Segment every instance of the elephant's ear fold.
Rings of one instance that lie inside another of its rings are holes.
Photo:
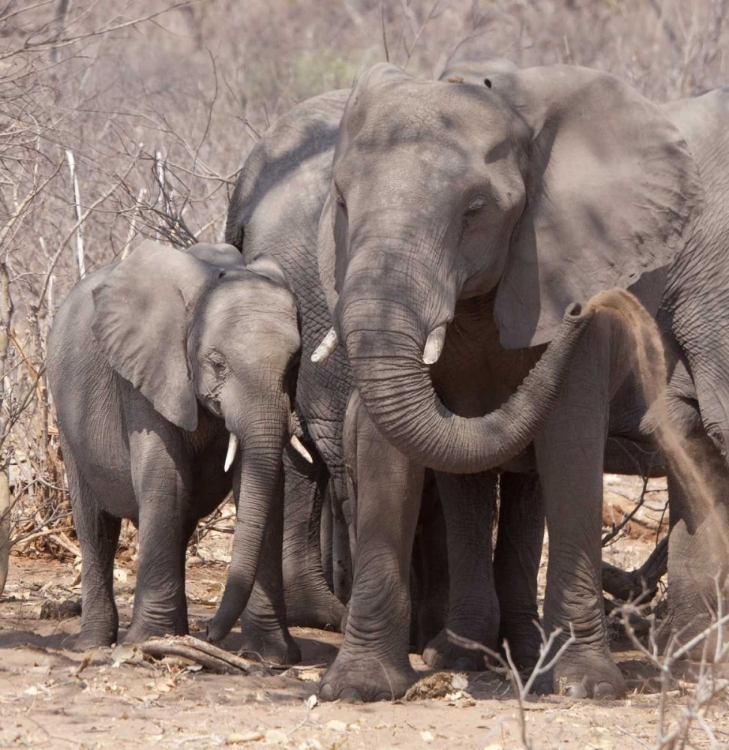
[[[343,279],[344,271],[343,265],[344,245],[348,240],[348,231],[347,222],[343,212],[337,210],[337,201],[333,194],[334,184],[325,202],[320,217],[318,236],[318,261],[321,281],[330,311],[333,315],[338,300],[340,285]],[[360,115],[362,98],[369,94],[376,95],[376,88],[389,83],[411,79],[404,71],[391,63],[380,63],[371,67],[361,75],[353,87],[343,113],[333,160],[335,169],[338,160],[346,151],[353,137],[361,126],[363,119]]]
[[[614,287],[629,288],[643,278],[643,282],[634,288],[651,313],[657,309],[662,291],[660,283],[647,283],[643,275],[666,266],[685,243],[704,200],[697,167],[677,130],[660,109],[611,75],[577,67],[555,66],[527,69],[493,81],[493,87],[526,120],[534,135],[525,169],[526,203],[523,215],[513,231],[506,269],[498,288],[495,311],[502,344],[510,349],[550,342],[569,302],[583,303],[598,292]]]
[[[95,312],[92,329],[107,359],[116,372],[129,381],[148,399],[162,416],[179,427],[191,431],[197,428],[197,401],[187,357],[188,322],[200,296],[219,275],[221,270],[187,253],[146,240],[112,271],[105,282],[93,291]]]
[[[381,85],[404,80],[410,80],[410,76],[401,69],[390,63],[378,63],[367,70],[360,76],[354,85],[349,97],[342,117],[334,159],[336,165],[337,156],[345,152],[351,139],[362,124],[362,118],[358,115],[361,111],[360,106],[361,101],[377,87]]]
[[[339,240],[341,244],[347,242],[346,229],[341,227],[343,217],[336,215],[341,212],[335,211],[336,202],[329,194],[326,199],[320,217],[317,242],[319,276],[330,312],[333,316],[339,297],[339,287],[337,283],[337,242],[336,233],[340,234]],[[340,263],[340,267],[344,264]]]
[[[186,248],[181,251],[226,271],[241,268],[245,265],[241,252],[235,246],[225,243],[213,244],[203,243],[199,243]]]

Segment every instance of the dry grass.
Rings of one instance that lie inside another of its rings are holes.
[[[46,338],[56,309],[78,276],[123,255],[144,234],[180,243],[222,239],[227,199],[236,174],[258,134],[296,102],[328,89],[348,86],[363,68],[386,57],[420,76],[436,75],[450,57],[476,50],[510,58],[521,65],[565,62],[606,69],[630,81],[646,95],[660,102],[722,84],[726,75],[726,0],[699,0],[688,5],[662,0],[577,0],[525,2],[471,2],[467,0],[295,0],[196,0],[185,2],[128,0],[123,6],[109,0],[71,2],[67,0],[7,1],[0,8],[0,282],[0,330],[10,335],[0,338],[0,467],[9,473],[13,505],[12,540],[64,553],[47,530],[69,524],[63,502],[63,474],[43,370]]]

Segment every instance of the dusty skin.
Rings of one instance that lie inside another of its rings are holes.
[[[44,601],[76,599],[80,594],[79,575],[73,564],[26,556],[13,558],[8,586],[0,607],[0,747],[138,748],[278,747],[299,748],[467,748],[496,750],[521,747],[517,704],[507,683],[490,673],[454,677],[448,673],[423,691],[430,696],[406,702],[360,705],[311,703],[324,665],[333,659],[342,636],[324,631],[297,629],[293,631],[305,657],[302,666],[268,677],[213,676],[177,659],[167,663],[138,663],[130,648],[118,653],[106,648],[80,655],[67,649],[80,626],[79,617],[58,621],[39,618]],[[615,639],[613,652],[630,685],[629,697],[619,702],[572,702],[556,697],[541,698],[527,704],[526,733],[532,748],[591,748],[602,750],[656,747],[659,707],[657,671],[624,640]],[[224,584],[225,565],[211,560],[225,559],[230,536],[212,532],[187,570],[191,618],[210,617]],[[664,480],[651,480],[644,507],[630,527],[630,535],[606,550],[605,559],[624,568],[638,567],[654,546],[665,502]],[[639,495],[642,481],[607,475],[604,524],[618,521]],[[119,560],[115,578],[122,623],[130,621],[134,581],[134,560]],[[721,748],[729,745],[729,697],[725,694],[706,715]],[[669,717],[675,718],[687,702],[693,685],[687,674],[676,674],[667,701]],[[711,747],[706,735],[694,730],[690,747]],[[425,676],[432,674],[418,657],[411,657],[414,665]],[[222,645],[235,651],[237,638],[234,632]]]

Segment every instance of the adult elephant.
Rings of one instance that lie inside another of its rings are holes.
[[[533,441],[551,538],[545,610],[546,628],[575,629],[577,640],[554,669],[553,687],[575,696],[615,697],[625,685],[607,650],[599,580],[602,475],[611,404],[624,386],[632,358],[626,326],[612,313],[560,317],[566,307],[612,287],[630,288],[642,303],[631,314],[657,313],[669,350],[669,411],[681,435],[714,456],[714,477],[724,478],[719,459],[727,429],[721,307],[714,305],[714,325],[706,326],[696,310],[729,289],[718,258],[729,233],[719,211],[722,200],[721,168],[709,162],[708,144],[726,142],[722,124],[726,95],[720,92],[698,106],[701,116],[676,113],[651,104],[611,75],[568,66],[496,71],[477,82],[458,75],[449,83],[413,81],[392,65],[381,65],[359,79],[342,120],[329,199],[320,224],[320,270],[338,335],[347,348],[364,408],[357,417],[387,438],[403,456],[403,487],[411,498],[424,464],[447,473],[474,472],[507,464]],[[357,532],[368,537],[372,560],[359,556],[345,643],[323,682],[322,696],[385,697],[402,692],[413,677],[403,656],[400,620],[407,600],[402,573],[413,516],[409,503],[378,504],[375,492]],[[690,497],[672,509],[673,528],[685,527],[681,558],[690,562],[689,580],[706,602],[716,601],[713,573],[725,574],[727,519],[723,501]],[[486,417],[469,419],[457,416],[435,395],[445,390],[469,400]],[[675,591],[672,621],[688,622],[697,598]],[[674,496],[681,491],[679,466],[669,477]]]
[[[240,249],[249,263],[262,254],[274,257],[284,270],[298,301],[301,321],[302,357],[297,385],[297,413],[318,462],[310,467],[295,456],[286,459],[286,521],[283,565],[287,612],[290,624],[338,627],[344,610],[329,592],[319,563],[319,516],[327,474],[340,526],[354,531],[355,513],[350,509],[344,467],[342,432],[346,407],[354,382],[346,353],[340,349],[324,361],[312,362],[312,357],[332,321],[318,273],[317,237],[320,215],[329,192],[333,156],[349,91],[329,92],[303,102],[281,118],[258,140],[239,175],[229,208],[225,239]],[[440,600],[447,585],[442,568],[428,571],[426,561],[443,542],[438,497],[445,493],[461,506],[481,485],[470,480],[453,479],[447,486],[441,477],[437,491],[429,481],[421,521],[423,542],[416,554],[418,606],[412,640],[420,651],[440,629],[447,602]],[[523,598],[505,595],[500,617],[495,595],[486,585],[475,596],[456,587],[451,598],[451,623],[477,621],[484,608],[497,613],[495,626],[521,643],[526,640],[515,636],[531,626],[537,608]],[[490,528],[496,484],[494,475],[484,479],[491,502],[487,508],[480,495],[470,521],[463,512],[449,520],[449,565],[454,572],[463,568],[463,561],[476,558],[484,562],[485,576],[492,581],[490,535],[477,536],[481,522]],[[267,618],[265,602],[252,601],[245,614],[244,629],[250,648],[264,642]],[[499,546],[496,579],[503,570],[500,590],[514,589],[511,571],[522,557],[521,546],[504,542]],[[450,666],[472,666],[461,650],[442,644]],[[521,529],[509,528],[510,515],[505,513],[500,535],[505,540],[522,536]],[[504,489],[514,516],[519,517],[520,494]],[[463,633],[477,637],[484,626],[479,622],[475,629],[464,628]],[[461,68],[455,63],[444,75],[456,75]],[[337,557],[344,557],[343,543],[340,537]],[[534,508],[534,501],[528,494],[523,502]],[[532,536],[542,534],[536,527]]]
[[[141,641],[155,635],[188,633],[184,580],[186,545],[199,519],[213,510],[234,486],[238,515],[225,594],[210,628],[228,630],[243,611],[255,582],[259,598],[280,602],[283,483],[282,451],[293,433],[292,405],[300,347],[296,303],[279,266],[267,257],[245,267],[237,250],[229,245],[196,245],[184,252],[146,240],[123,261],[105,267],[79,281],[59,310],[49,339],[48,376],[56,407],[74,518],[82,553],[83,618],[77,648],[105,647],[117,641],[118,616],[113,594],[113,564],[122,518],[132,519],[139,529],[139,557],[133,616],[126,641]],[[275,609],[283,661],[298,660],[300,651],[286,630],[285,610]]]

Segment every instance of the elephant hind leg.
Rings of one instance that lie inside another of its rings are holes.
[[[292,626],[339,629],[346,609],[329,587],[322,566],[321,541],[321,516],[323,504],[330,499],[326,496],[327,472],[320,463],[309,465],[297,456],[284,455],[285,485],[283,544],[283,579],[288,623]]]
[[[497,543],[494,558],[494,570],[495,586],[499,601],[501,617],[499,640],[508,642],[511,655],[518,669],[532,668],[538,660],[541,641],[537,600],[537,581],[544,537],[545,519],[540,482],[537,474],[519,474],[504,472],[501,476]]]
[[[446,626],[448,611],[449,585],[447,535],[443,511],[435,480],[431,472],[426,472],[426,479],[424,488],[417,533],[414,545],[411,570],[411,587],[412,609],[410,643],[412,652],[422,654],[426,647]]]
[[[491,651],[497,651],[500,619],[499,601],[494,586],[492,551],[492,524],[496,498],[496,472],[486,472],[468,475],[455,475],[436,472],[436,480],[443,507],[447,537],[449,585],[449,603],[446,627],[428,644],[423,654],[424,662],[436,669],[463,669],[476,671],[485,669],[484,646]]]
[[[113,567],[121,526],[121,519],[112,516],[102,509],[77,467],[70,450],[64,448],[64,455],[74,521],[82,555],[82,621],[81,632],[75,644],[77,651],[109,646],[117,641],[118,615],[113,592]]]
[[[693,436],[687,441],[689,459],[694,462],[701,481],[688,482],[686,471],[677,472],[675,465],[670,465],[668,477],[669,507],[671,529],[668,544],[668,615],[661,626],[660,639],[664,646],[672,635],[680,643],[686,643],[712,625],[719,611],[726,613],[729,601],[729,468],[710,438],[703,434]],[[715,632],[708,639],[707,658],[712,661],[717,640]],[[693,654],[700,659],[705,643],[700,643]],[[725,627],[722,642],[726,643],[729,636],[729,628]]]

